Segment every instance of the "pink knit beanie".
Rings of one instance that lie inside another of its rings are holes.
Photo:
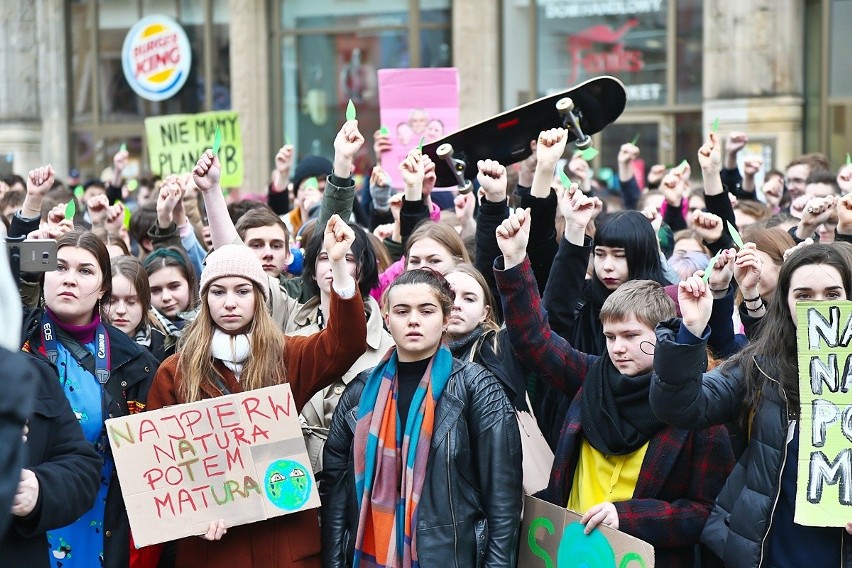
[[[268,276],[264,271],[261,263],[248,247],[244,245],[229,244],[218,248],[207,255],[200,279],[200,288],[202,292],[215,280],[224,277],[236,276],[248,279],[259,286],[266,300],[269,300]]]

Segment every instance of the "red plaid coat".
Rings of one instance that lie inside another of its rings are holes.
[[[715,499],[735,462],[726,430],[720,425],[700,431],[691,431],[665,427],[650,440],[632,499],[616,503],[620,530],[650,543],[655,547],[657,566],[693,567],[695,547]],[[517,357],[544,380],[573,399],[564,420],[548,488],[539,496],[562,507],[567,503],[579,457],[582,438],[579,396],[585,376],[598,357],[577,351],[565,340],[551,331],[528,261],[508,270],[501,270],[503,259],[499,257],[495,263],[495,274],[502,301],[509,338]]]

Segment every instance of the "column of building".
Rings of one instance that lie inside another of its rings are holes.
[[[804,77],[803,69],[804,45],[803,31],[804,3],[796,0],[719,0],[704,3],[704,67],[703,76],[705,133],[717,116],[724,130],[745,130],[751,138],[775,146],[772,168],[782,168],[794,157],[802,152],[803,99]]]
[[[0,22],[0,37],[4,38],[0,46],[0,157],[11,156],[15,173],[22,173],[49,161],[62,176],[67,172],[69,151],[67,85],[68,76],[64,0],[36,0],[32,2],[3,2],[4,14]]]

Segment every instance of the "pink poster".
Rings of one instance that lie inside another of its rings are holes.
[[[390,175],[394,189],[403,187],[398,167],[409,151],[419,145],[422,138],[424,146],[459,129],[459,80],[457,68],[416,68],[412,69],[383,69],[378,71],[380,114],[381,125],[387,129],[393,145],[392,150],[383,154],[381,158],[381,167]]]

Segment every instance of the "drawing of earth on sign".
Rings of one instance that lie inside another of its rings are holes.
[[[292,511],[299,509],[307,502],[310,496],[312,482],[306,467],[297,462],[290,460],[277,460],[268,467],[265,476],[264,488],[268,499],[276,506],[283,510]]]
[[[616,557],[612,547],[605,536],[598,530],[592,531],[589,535],[585,534],[583,525],[575,522],[566,526],[558,551],[557,562],[558,568],[576,567],[581,568],[633,568],[645,568],[645,564],[642,558],[634,552],[629,552],[622,557],[620,563],[616,564]]]

